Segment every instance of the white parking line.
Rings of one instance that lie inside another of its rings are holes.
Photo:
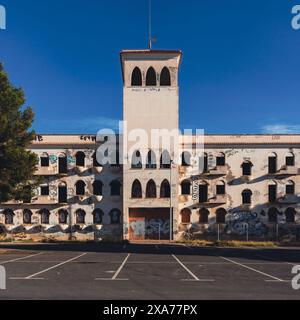
[[[181,281],[195,281],[208,282],[212,282],[215,280],[211,279],[200,279],[190,270],[174,255],[172,255],[172,257],[191,275],[193,279],[184,279]]]
[[[221,256],[219,257],[221,258],[232,263],[240,266],[244,268],[246,268],[255,272],[266,276],[273,279],[274,280],[278,281],[283,282],[283,280],[274,276],[271,275],[258,270],[250,267],[241,263],[235,261]]]
[[[8,263],[15,262],[17,261],[26,259],[32,257],[37,256],[43,254],[43,252],[39,252],[41,253],[34,254],[19,258],[5,261],[1,262],[0,261],[0,265],[6,264]]]
[[[34,279],[35,280],[40,280],[44,278],[34,278],[37,276],[41,274],[51,270],[65,264],[75,260],[87,254],[88,253],[84,253],[77,256],[66,261],[60,263],[48,268],[36,273],[26,277],[13,277],[9,278],[12,279],[17,280],[15,279],[22,280],[20,279],[26,280],[30,280]]]
[[[118,276],[122,270],[125,265],[131,254],[129,253],[124,260],[121,265],[115,273],[112,278],[97,278],[94,280],[99,281],[110,281],[108,280],[115,281],[115,280],[122,281],[126,281],[129,279],[122,279],[118,278]]]

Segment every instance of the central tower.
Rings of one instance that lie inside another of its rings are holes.
[[[167,132],[178,132],[179,126],[179,98],[178,75],[181,58],[181,51],[173,50],[123,50],[121,54],[121,60],[123,79],[123,109],[124,129],[123,140],[125,164],[123,170],[123,194],[124,237],[131,240],[148,239],[170,239],[177,230],[178,178],[178,165],[171,163],[178,151],[174,149],[174,143],[167,146],[161,141],[167,136]],[[162,133],[161,139],[155,143],[152,137],[155,130]],[[141,138],[137,132],[141,132]],[[139,145],[135,148],[138,141]]]

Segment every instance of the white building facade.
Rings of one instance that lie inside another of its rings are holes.
[[[177,135],[177,143],[165,144],[163,140],[167,132],[179,132],[179,96],[178,75],[182,55],[180,51],[142,50],[127,50],[120,53],[123,78],[123,118],[125,126],[123,134],[117,137],[118,161],[112,164],[101,164],[97,152],[110,138],[93,135],[38,135],[30,148],[40,159],[36,174],[43,177],[43,183],[29,203],[12,201],[0,204],[0,237],[5,238],[41,240],[45,239],[62,240],[176,240],[181,238],[210,239],[273,239],[300,240],[300,135]],[[162,132],[161,139],[153,141],[153,129]],[[141,128],[145,139],[137,144],[137,134]],[[199,146],[201,145],[201,154],[199,162]]]

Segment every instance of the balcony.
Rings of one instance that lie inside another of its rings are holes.
[[[42,176],[48,176],[55,175],[59,174],[57,173],[57,169],[58,168],[54,167],[48,166],[50,167],[38,167],[35,173],[35,175]]]
[[[226,166],[216,166],[215,168],[207,170],[200,174],[200,176],[222,176],[227,175],[227,173],[228,171]]]
[[[56,198],[52,198],[48,196],[40,196],[32,198],[31,203],[32,204],[46,205],[49,204],[57,204],[57,200]]]

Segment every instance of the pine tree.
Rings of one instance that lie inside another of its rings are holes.
[[[0,202],[5,202],[14,199],[28,201],[32,196],[34,190],[40,181],[34,175],[38,161],[37,156],[32,152],[27,149],[35,138],[35,133],[31,128],[34,117],[34,114],[31,107],[23,108],[25,101],[23,89],[14,87],[9,81],[8,76],[5,72],[0,62]]]

